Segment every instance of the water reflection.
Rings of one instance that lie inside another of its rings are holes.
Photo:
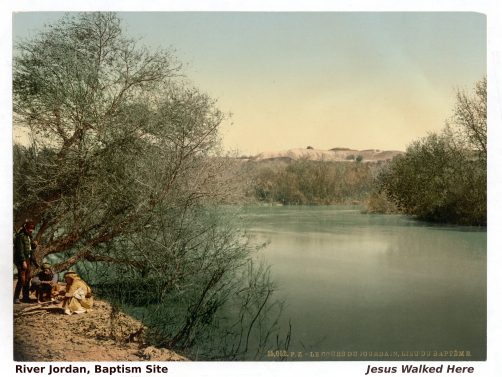
[[[358,209],[344,207],[253,207],[246,210],[249,231],[259,241],[272,241],[261,254],[272,266],[272,276],[279,285],[279,294],[288,304],[284,317],[292,319],[294,331],[290,349],[294,351],[345,351],[470,350],[474,360],[484,359],[486,354],[486,231],[475,227],[430,226],[404,216],[362,215]]]

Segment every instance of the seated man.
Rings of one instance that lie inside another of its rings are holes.
[[[58,274],[53,272],[50,263],[43,263],[40,271],[31,281],[31,286],[30,290],[35,291],[38,302],[51,301],[53,297],[53,295],[57,295],[58,291]]]
[[[92,289],[73,271],[69,271],[65,273],[64,278],[66,282],[65,296],[63,304],[64,313],[69,315],[74,314],[79,314],[84,313],[92,308],[93,304]]]

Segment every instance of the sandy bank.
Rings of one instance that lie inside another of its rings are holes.
[[[116,310],[107,302],[96,300],[92,312],[69,316],[62,314],[60,307],[54,304],[14,304],[14,360],[19,361],[163,361],[181,361],[186,359],[172,351],[145,345],[143,334],[145,329],[142,323]]]

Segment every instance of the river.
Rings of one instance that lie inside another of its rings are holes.
[[[358,207],[338,206],[250,206],[245,209],[244,216],[249,234],[257,242],[269,242],[268,246],[260,251],[258,256],[271,265],[271,274],[278,287],[276,297],[287,302],[282,317],[283,325],[292,322],[292,338],[288,350],[273,349],[262,359],[273,360],[282,352],[290,360],[484,360],[486,356],[486,228],[437,225],[420,222],[406,216],[362,214]]]

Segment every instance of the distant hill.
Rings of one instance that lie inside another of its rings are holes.
[[[280,159],[281,160],[296,160],[304,158],[315,161],[354,161],[358,156],[362,156],[362,161],[373,162],[389,160],[396,156],[404,153],[405,152],[392,150],[388,151],[376,149],[358,150],[347,148],[333,148],[329,150],[320,150],[309,147],[304,149],[299,148],[290,149],[282,151],[269,151],[261,153],[251,158],[251,160],[259,161]]]

